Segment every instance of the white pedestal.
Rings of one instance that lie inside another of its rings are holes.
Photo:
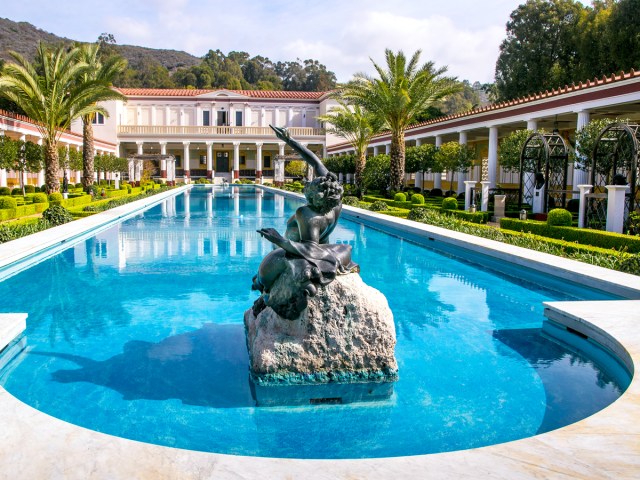
[[[545,213],[544,210],[545,186],[539,189],[534,189],[534,195],[532,203],[532,213]]]
[[[495,195],[494,200],[494,217],[496,221],[505,216],[506,195]]]
[[[481,181],[481,211],[488,211],[489,195],[489,188],[490,182],[488,181]]]
[[[606,230],[612,232],[623,233],[625,208],[625,195],[627,192],[629,187],[625,185],[607,185],[606,187],[608,192],[607,203],[607,211]]]
[[[578,228],[585,228],[586,206],[586,195],[589,194],[592,187],[592,185],[582,184],[578,186],[580,192],[579,195],[579,201],[578,224]]]
[[[466,181],[464,182],[465,188],[465,210],[468,211],[472,203],[474,203],[472,198],[471,197],[471,192],[472,188],[476,185],[476,181]]]

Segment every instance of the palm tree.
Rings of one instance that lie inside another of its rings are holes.
[[[326,115],[318,116],[319,121],[330,123],[327,131],[343,138],[354,147],[356,156],[355,185],[360,193],[362,190],[362,176],[366,162],[366,152],[372,137],[379,133],[383,126],[383,121],[377,116],[358,105],[351,107],[346,104],[342,100],[338,100],[339,106],[334,108]]]
[[[59,174],[58,141],[63,131],[69,128],[74,119],[96,112],[107,114],[96,102],[104,99],[111,89],[98,81],[79,82],[78,78],[89,68],[87,64],[78,60],[79,49],[62,46],[50,51],[42,42],[38,45],[34,64],[29,63],[23,56],[15,52],[10,52],[15,62],[6,64],[0,77],[0,94],[18,105],[35,123],[43,140],[45,163],[45,181],[48,194],[59,191],[60,185]]]
[[[84,44],[80,46],[79,59],[83,62],[87,64],[89,68],[85,70],[80,79],[80,83],[95,82],[100,83],[107,87],[111,86],[114,79],[117,75],[124,71],[127,65],[127,61],[121,57],[116,55],[110,56],[103,62],[99,56],[100,46],[97,42],[93,44]],[[82,116],[83,128],[83,175],[82,180],[83,186],[87,191],[94,182],[94,153],[95,155],[93,129],[92,124],[97,112],[93,112]],[[126,97],[116,90],[107,89],[104,96],[98,100],[104,101],[115,99],[126,100]]]
[[[454,77],[444,77],[447,68],[434,69],[434,62],[428,62],[419,67],[420,50],[416,51],[408,62],[403,52],[394,53],[388,48],[385,52],[386,60],[386,70],[372,61],[380,78],[374,78],[364,73],[359,73],[343,88],[342,93],[344,99],[375,114],[381,118],[391,133],[391,168],[390,188],[397,191],[402,189],[404,182],[405,146],[404,132],[428,107],[444,97],[459,90],[459,86]]]

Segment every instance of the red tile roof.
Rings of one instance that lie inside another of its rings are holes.
[[[640,71],[636,71],[632,69],[628,72],[621,72],[618,74],[613,74],[609,77],[605,76],[584,82],[580,81],[577,85],[574,83],[570,86],[566,85],[562,88],[554,89],[510,100],[488,105],[483,107],[460,113],[435,118],[409,126],[405,132],[421,127],[433,125],[443,122],[472,116],[481,113],[496,111],[505,108],[524,104],[526,103],[558,96],[565,94],[579,92],[591,88],[635,78],[640,78]],[[350,145],[347,141],[339,144],[332,145],[330,149],[340,148]],[[376,138],[383,137],[389,135],[389,131],[384,131],[373,137]]]
[[[296,99],[315,100],[320,98],[328,92],[279,91],[243,90],[207,89],[158,89],[136,88],[117,88],[120,92],[127,96],[168,96],[193,97],[209,93],[226,91],[250,97],[257,98],[282,99]]]

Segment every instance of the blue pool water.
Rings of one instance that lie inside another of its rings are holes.
[[[510,277],[342,219],[331,240],[351,244],[364,281],[385,293],[395,317],[400,378],[391,399],[377,403],[256,408],[250,392],[242,317],[258,295],[249,288],[261,259],[272,248],[255,230],[272,225],[282,232],[287,218],[301,202],[246,187],[223,190],[198,189],[171,199],[0,282],[1,312],[28,312],[27,347],[0,374],[0,384],[20,400],[58,418],[101,432],[142,441],[188,449],[242,455],[307,458],[359,458],[423,454],[483,446],[534,435],[585,418],[615,400],[628,385],[629,377],[614,360],[597,365],[577,348],[566,346],[542,334],[543,301],[608,298],[604,295],[567,285],[562,293],[530,285],[516,269]]]

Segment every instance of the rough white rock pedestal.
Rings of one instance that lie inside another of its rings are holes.
[[[383,294],[377,290],[365,284],[357,273],[339,276],[327,286],[319,288],[315,296],[308,299],[308,306],[297,319],[291,320],[281,317],[270,307],[264,308],[256,317],[252,309],[247,310],[244,317],[250,361],[251,376],[255,387],[292,386],[312,386],[332,384],[351,385],[363,384],[373,386],[368,391],[370,395],[377,396],[376,384],[386,391],[379,396],[386,397],[393,388],[388,386],[397,379],[397,364],[394,354],[396,339],[392,313]],[[310,393],[308,388],[298,395],[313,400],[314,395],[327,395],[327,393]],[[330,399],[343,399],[347,394],[344,389]],[[270,294],[278,293],[275,285]],[[301,401],[282,403],[305,403]],[[357,400],[353,398],[344,402]]]

